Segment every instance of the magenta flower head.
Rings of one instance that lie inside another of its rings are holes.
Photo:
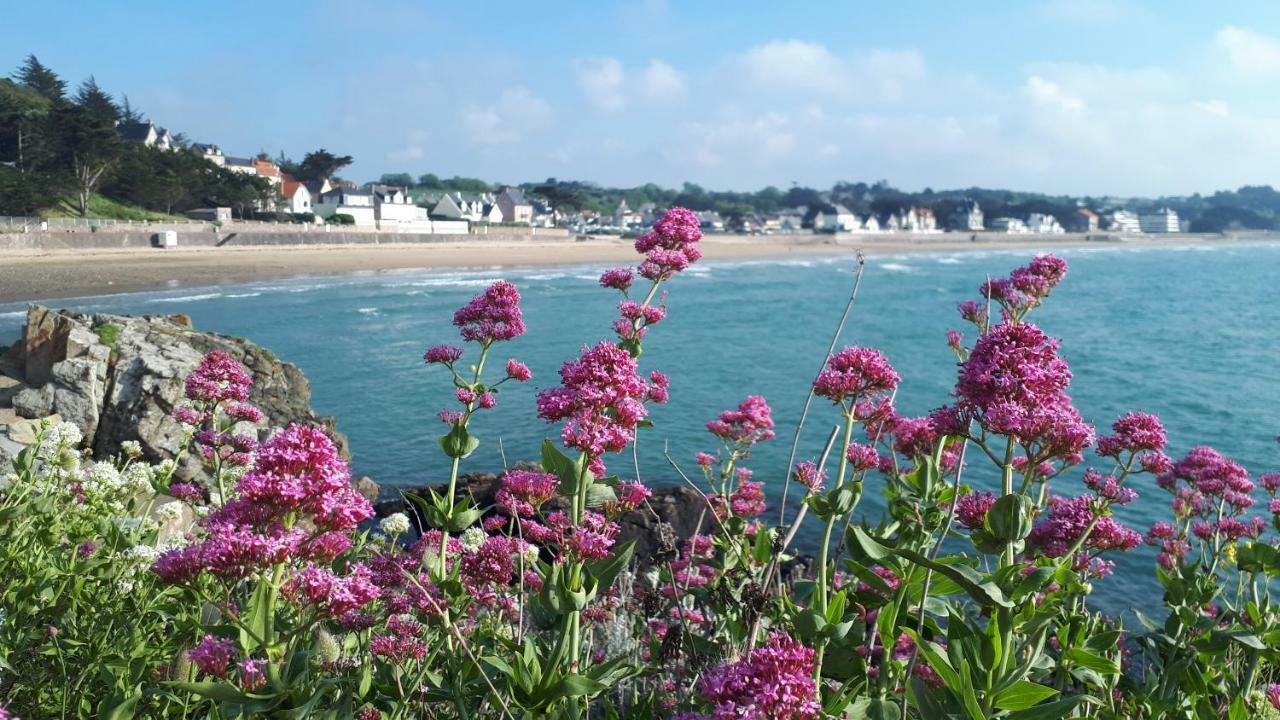
[[[1112,428],[1115,434],[1098,438],[1096,451],[1099,455],[1118,459],[1121,453],[1147,451],[1158,452],[1163,450],[1167,441],[1166,431],[1157,416],[1138,412],[1131,412],[1114,421]]]
[[[197,366],[185,379],[185,393],[187,398],[196,402],[211,403],[247,400],[253,381],[244,366],[224,351],[216,350],[205,355]]]
[[[900,378],[886,358],[878,349],[848,346],[831,357],[814,382],[814,391],[816,395],[827,398],[838,404],[844,404],[848,401],[859,403],[878,395],[891,393],[897,386]]]
[[[695,245],[702,237],[700,221],[692,211],[681,207],[672,207],[654,225],[651,231],[637,238],[635,245],[636,251],[647,256],[638,269],[639,274],[647,279],[655,281],[668,279],[701,258],[701,252]]]
[[[459,347],[448,345],[439,345],[428,348],[425,352],[423,358],[424,362],[428,364],[435,364],[450,365],[460,359],[463,353],[463,349]]]
[[[1266,696],[1272,707],[1280,711],[1280,684],[1273,683],[1267,686]]]
[[[524,363],[512,358],[507,361],[506,366],[506,371],[507,377],[518,382],[526,382],[532,378],[532,374],[529,368]]]
[[[996,496],[989,492],[977,492],[964,495],[957,499],[954,506],[956,520],[964,527],[974,531],[984,526],[987,514],[996,501]]]
[[[880,460],[878,451],[873,446],[851,442],[846,449],[846,457],[850,470],[855,473],[864,472],[878,467]]]
[[[510,340],[525,333],[525,326],[519,304],[521,297],[515,285],[499,279],[466,305],[456,311],[453,320],[465,340],[487,344],[497,341]]]
[[[827,478],[827,473],[819,468],[817,464],[813,460],[808,460],[796,464],[793,473],[794,478],[797,482],[806,487],[812,492],[819,492],[822,488],[824,483]]]
[[[225,678],[229,669],[236,645],[230,640],[218,638],[211,635],[205,635],[199,644],[188,652],[188,658],[206,675],[219,678]]]
[[[781,634],[776,634],[765,644],[739,660],[722,664],[710,670],[699,686],[700,697],[714,707],[714,718],[752,718],[778,720],[808,720],[822,717],[814,677],[815,651]]]
[[[748,447],[774,437],[774,422],[771,416],[771,409],[762,396],[752,395],[741,402],[736,410],[728,410],[721,412],[717,419],[706,423],[707,430],[714,435],[730,442],[742,444]]]
[[[616,289],[624,292],[629,289],[633,281],[633,274],[631,270],[626,268],[614,268],[604,272],[599,279],[599,284],[604,287]]]
[[[579,358],[565,363],[560,370],[561,386],[540,391],[537,398],[538,416],[549,422],[565,421],[561,436],[566,447],[575,448],[596,458],[605,452],[619,452],[632,440],[635,428],[648,414],[643,402],[666,390],[655,378],[653,386],[638,375],[636,361],[627,351],[605,341],[592,348],[584,348]]]

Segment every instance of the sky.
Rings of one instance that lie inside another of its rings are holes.
[[[237,155],[284,152],[295,158],[320,147],[356,158],[346,177],[366,181],[388,172],[472,176],[500,182],[577,179],[615,185],[698,183],[708,188],[743,190],[883,179],[908,190],[981,186],[1084,195],[1155,196],[1274,183],[1280,156],[1280,2],[1240,0],[1227,3],[1121,0],[794,2],[641,0],[561,2],[254,1],[110,2],[0,0],[6,27],[23,29],[0,45],[0,69],[16,68],[30,52],[75,83],[91,75],[164,126]]]

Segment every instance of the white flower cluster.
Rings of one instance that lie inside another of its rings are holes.
[[[481,528],[477,526],[472,526],[464,531],[460,538],[460,543],[465,549],[474,551],[484,544],[488,537],[487,533]]]
[[[123,453],[130,458],[137,458],[142,456],[142,448],[140,442],[131,440],[129,441],[123,441],[120,446]]]
[[[52,462],[57,459],[60,450],[74,448],[78,446],[84,438],[78,426],[68,422],[62,422],[44,429],[40,435],[40,442],[37,449],[37,454],[41,459]]]
[[[395,537],[407,533],[410,529],[410,520],[406,514],[402,513],[394,513],[382,519],[379,524],[380,530],[385,534],[391,537]]]

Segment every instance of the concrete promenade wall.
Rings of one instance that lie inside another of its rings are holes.
[[[441,234],[345,231],[273,232],[258,228],[246,232],[236,231],[232,225],[226,232],[177,232],[178,247],[326,245],[334,246],[392,244],[480,243],[572,242],[576,237],[562,229],[540,229],[535,233],[518,230],[472,234]],[[154,231],[57,231],[0,232],[0,250],[42,251],[101,250],[151,247]]]
[[[151,247],[155,231],[100,232],[80,231],[38,231],[25,233],[0,233],[0,250],[54,251],[59,250],[101,250]],[[211,231],[199,232],[178,232],[179,244],[185,246],[215,247],[220,237]]]

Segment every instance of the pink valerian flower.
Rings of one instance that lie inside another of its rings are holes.
[[[421,660],[428,652],[428,648],[414,635],[395,634],[374,636],[370,641],[370,652],[377,658],[394,665],[401,666],[411,660]],[[381,717],[380,712],[376,717]]]
[[[247,400],[253,381],[244,366],[224,351],[216,350],[205,355],[197,366],[185,379],[184,386],[186,398],[194,402],[212,404]]]
[[[1114,504],[1121,505],[1127,504],[1139,497],[1135,491],[1122,485],[1120,480],[1111,475],[1103,475],[1092,468],[1087,468],[1083,480],[1086,487],[1093,491],[1100,497]]]
[[[709,468],[717,462],[715,456],[705,452],[700,452],[695,455],[695,463],[704,468]]]
[[[614,268],[605,271],[601,276],[598,283],[603,287],[616,289],[623,292],[627,291],[631,287],[633,280],[633,274],[631,270],[627,268]]]
[[[814,382],[814,391],[816,395],[830,399],[835,403],[843,405],[848,401],[850,405],[874,399],[878,396],[891,393],[897,386],[900,378],[883,354],[878,349],[848,346],[832,356]]]
[[[554,474],[519,470],[513,470],[504,474],[501,481],[501,487],[495,495],[495,501],[499,508],[510,515],[533,515],[541,505],[548,501],[554,496],[559,485],[559,480]]]
[[[656,389],[660,397],[665,398],[665,376],[651,385],[638,375],[636,361],[628,352],[614,345],[603,342],[592,348],[584,348],[579,358],[565,363],[560,370],[561,386],[541,391],[537,398],[538,416],[550,422],[565,421],[561,437],[564,446],[580,450],[595,459],[605,452],[620,452],[634,437],[635,428],[648,414],[644,401],[652,400]]]
[[[337,448],[327,434],[319,428],[294,424],[282,429],[260,448],[254,467],[239,480],[236,489],[243,501],[273,508],[277,512],[298,509],[310,516],[316,525],[327,530],[351,530],[360,522],[373,516],[372,506],[352,487],[348,464],[339,456]]]
[[[948,346],[954,351],[961,354],[964,350],[963,343],[963,336],[960,332],[953,330],[948,330],[946,334],[947,342]]]
[[[957,309],[960,315],[963,319],[976,325],[981,328],[985,327],[988,320],[987,312],[984,306],[976,301],[970,300],[958,304]]]
[[[525,325],[519,305],[521,297],[515,285],[500,279],[455,312],[453,322],[459,329],[464,340],[477,342],[488,345],[494,342],[511,340],[525,333]]]
[[[800,462],[796,465],[793,471],[794,479],[799,483],[809,489],[811,493],[818,493],[823,487],[823,485],[827,478],[827,473],[819,468],[816,462],[810,460]]]
[[[1096,515],[1097,520],[1081,549],[1100,552],[1111,550],[1127,551],[1141,543],[1143,538],[1138,533],[1123,526],[1112,517],[1105,515],[1099,516],[1093,505],[1093,498],[1087,495],[1073,498],[1055,496],[1050,498],[1048,512],[1033,528],[1028,538],[1028,546],[1037,549],[1048,557],[1061,557],[1068,553],[1089,527]]]
[[[1224,499],[1236,509],[1241,510],[1252,504],[1252,499],[1248,497],[1256,487],[1244,467],[1210,447],[1200,446],[1191,450],[1168,471],[1157,478],[1157,484],[1172,492],[1180,480],[1202,495]]]
[[[956,519],[962,526],[971,530],[976,530],[984,527],[987,514],[998,498],[992,493],[988,492],[977,492],[964,495],[956,499],[954,506]]]
[[[1143,453],[1139,458],[1139,464],[1142,471],[1156,475],[1160,475],[1169,472],[1172,468],[1172,461],[1164,452],[1153,451]]]
[[[980,293],[991,301],[999,303],[1007,316],[1019,320],[1026,312],[1040,304],[1064,278],[1068,268],[1066,261],[1050,255],[1036,257],[1026,266],[1014,269],[1008,278],[991,279],[980,287]]]
[[[523,543],[519,539],[498,535],[488,536],[479,547],[464,552],[462,559],[461,574],[464,584],[474,592],[489,586],[506,586],[511,584],[515,575],[516,567],[513,556],[522,550]]]
[[[600,513],[589,510],[584,512],[582,523],[575,525],[567,513],[560,511],[548,513],[545,523],[523,518],[520,523],[523,537],[537,544],[559,548],[563,553],[582,560],[593,560],[609,557],[620,527]]]
[[[443,409],[436,413],[441,422],[446,425],[454,425],[462,421],[466,417],[466,413],[462,411],[458,411]]]
[[[424,362],[428,364],[440,364],[449,366],[458,361],[463,356],[463,349],[459,347],[445,344],[429,347],[425,352],[423,358]]]
[[[856,443],[852,443],[847,446],[845,455],[851,472],[856,473],[863,472],[877,468],[880,460],[878,451],[873,446]]]
[[[636,239],[635,244],[636,251],[646,256],[638,268],[638,275],[655,282],[665,280],[682,271],[701,258],[702,254],[695,244],[702,238],[701,223],[693,212],[681,207],[672,207],[654,224],[652,230]]]
[[[1137,453],[1143,451],[1159,452],[1163,450],[1167,441],[1166,431],[1156,416],[1144,413],[1130,412],[1115,421],[1112,427],[1114,434],[1098,437],[1096,452],[1101,456],[1117,458],[1124,452]]]
[[[518,382],[524,382],[528,381],[532,378],[532,374],[528,366],[518,360],[512,358],[507,361],[506,366],[506,373],[507,377]]]
[[[211,635],[205,635],[199,644],[187,652],[188,658],[205,675],[220,678],[226,678],[236,646],[233,641],[216,637]]]
[[[97,544],[92,541],[84,541],[79,544],[76,549],[76,554],[79,559],[86,559],[92,555],[97,548]]]
[[[1280,472],[1264,473],[1259,476],[1259,483],[1269,495],[1274,495],[1280,492]]]
[[[1268,685],[1266,692],[1266,697],[1275,709],[1280,710],[1280,684],[1273,683]]]
[[[267,683],[267,679],[264,670],[266,660],[247,659],[239,663],[240,687],[247,692],[251,692],[260,688]]]
[[[607,516],[615,518],[640,507],[652,495],[652,491],[641,482],[620,481],[615,489],[617,499],[605,503],[604,508]]]
[[[367,706],[358,712],[356,716],[357,720],[383,720],[383,715],[381,711],[371,706]]]
[[[738,487],[726,497],[718,494],[709,495],[708,499],[717,517],[722,520],[731,517],[747,518],[754,517],[763,513],[767,507],[762,483],[744,479],[740,479]]]
[[[736,410],[724,410],[716,419],[707,423],[706,428],[712,434],[726,441],[748,448],[756,443],[774,438],[774,422],[771,416],[771,409],[762,396],[751,395],[741,402]]]
[[[710,670],[699,685],[699,696],[712,706],[712,716],[716,720],[806,720],[821,717],[821,707],[817,699],[817,689],[814,676],[815,651],[779,633],[750,654],[736,661],[724,663]]]
[[[300,605],[308,606],[328,617],[338,618],[371,602],[379,596],[379,588],[372,582],[369,568],[362,564],[353,565],[345,576],[339,576],[324,567],[309,565],[286,581],[281,588],[282,595]]]

